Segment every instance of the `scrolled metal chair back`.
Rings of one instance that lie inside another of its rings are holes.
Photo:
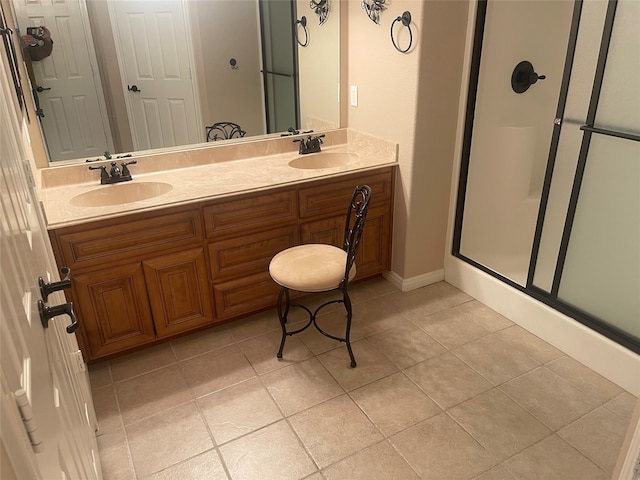
[[[359,247],[372,193],[371,188],[367,185],[362,185],[355,188],[348,208],[344,234],[343,250],[347,253],[347,257],[345,271],[345,275],[341,284],[342,287],[346,287],[349,278],[349,274],[354,263]]]

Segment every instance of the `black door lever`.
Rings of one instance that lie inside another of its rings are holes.
[[[38,278],[38,282],[42,299],[45,304],[48,300],[48,296],[52,293],[58,291],[67,289],[71,287],[71,270],[67,267],[63,267],[61,270],[64,277],[61,281],[48,283],[41,277]]]

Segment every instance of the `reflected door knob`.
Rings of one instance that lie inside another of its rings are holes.
[[[128,90],[134,93],[138,93],[141,92],[141,88],[140,90],[136,85],[129,85],[128,88]]]

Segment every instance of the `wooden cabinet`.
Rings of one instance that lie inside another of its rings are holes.
[[[68,300],[73,300],[80,324],[79,339],[87,360],[105,358],[190,331],[275,307],[279,288],[269,277],[268,266],[272,256],[287,248],[302,243],[325,243],[342,246],[347,206],[356,185],[367,184],[372,188],[372,199],[357,260],[357,279],[379,275],[390,268],[394,174],[393,166],[370,171],[312,181],[293,186],[246,194],[67,227],[50,232],[59,266],[70,266],[74,275]]]

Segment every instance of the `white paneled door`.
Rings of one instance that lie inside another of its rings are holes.
[[[54,43],[51,55],[43,60],[31,62],[35,78],[34,88],[41,87],[41,91],[36,93],[43,116],[40,118],[50,158],[55,161],[102,156],[106,150],[113,151],[113,145],[99,73],[86,9],[85,0],[15,0],[17,19],[23,35],[27,27],[44,25],[49,29]]]
[[[6,56],[3,48],[0,58],[0,235],[0,321],[1,407],[0,440],[9,457],[12,468],[18,479],[44,479],[92,480],[102,478],[95,435],[95,418],[86,369],[71,326],[73,313],[56,316],[44,325],[39,315],[39,300],[44,300],[37,278],[42,277],[44,282],[60,281],[33,185],[29,159],[31,155]],[[53,307],[67,303],[62,292],[53,292],[41,307]]]
[[[185,13],[185,2],[178,0],[151,1],[145,0],[115,0],[110,3],[114,33],[125,91],[125,96],[131,124],[135,150],[144,150],[204,142],[204,128],[200,119],[195,83],[193,79],[193,66],[190,37],[191,33]]]

